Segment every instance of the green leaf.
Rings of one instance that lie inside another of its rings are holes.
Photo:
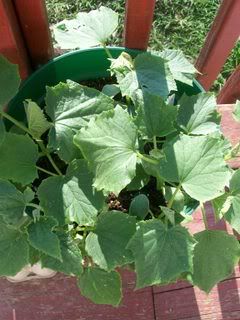
[[[240,169],[239,169],[235,171],[230,181],[229,188],[232,195],[235,195],[240,194]]]
[[[61,272],[67,275],[73,275],[80,276],[83,270],[82,265],[82,257],[81,252],[76,243],[72,240],[70,236],[68,236],[65,234],[59,234],[61,233],[57,234],[60,241],[60,245],[61,251],[62,261],[60,261],[51,257],[44,255],[41,258],[42,267],[49,268],[58,272]]]
[[[144,90],[143,98],[144,96],[144,103],[142,106],[142,113],[143,119],[147,132],[148,138],[153,138],[154,136],[163,137],[175,131],[174,123],[177,117],[177,108],[172,105],[167,105],[161,97],[151,94]]]
[[[238,100],[237,99],[233,113],[233,116],[236,121],[240,121],[240,101]]]
[[[193,84],[193,79],[194,79],[197,72],[196,68],[188,61],[182,52],[183,51],[177,50],[171,50],[167,49],[162,52],[158,54],[164,59],[168,61],[168,65],[172,74],[174,78],[175,79],[186,84],[191,85]]]
[[[68,80],[67,83],[61,83],[54,87],[47,87],[46,104],[46,110],[54,124],[49,133],[49,147],[58,151],[58,154],[64,161],[69,162],[76,158],[80,158],[81,154],[78,148],[73,143],[73,137],[79,129],[86,125],[91,117],[104,111],[113,109],[114,105],[114,101],[96,89],[86,87],[72,81]]]
[[[131,252],[126,247],[130,239],[133,235],[136,229],[136,222],[135,217],[131,217],[124,213],[116,211],[111,211],[106,213],[99,216],[95,230],[89,234],[86,240],[86,250],[96,264],[101,268],[108,271],[115,269],[117,266],[121,266],[128,263],[132,263],[133,259]]]
[[[178,119],[178,123],[185,132],[189,134],[202,135],[206,135],[213,132],[219,130],[219,126],[220,118],[216,110],[216,105],[217,105],[215,97],[209,93],[202,93],[190,97],[184,94],[178,102],[180,106],[179,110]]]
[[[240,251],[240,247],[238,242],[236,238],[232,235],[228,235],[225,231],[213,230],[206,230],[194,235],[198,243],[197,244],[194,251],[194,269],[192,278],[194,285],[196,285],[201,289],[208,293],[217,283],[231,275],[239,259]]]
[[[163,151],[165,155],[165,158],[160,159],[160,175],[167,181],[180,183],[185,191],[194,199],[204,202],[215,198],[219,196],[224,192],[224,188],[229,182],[231,173],[229,169],[224,161],[222,152],[218,140],[207,136],[191,136],[181,135],[168,143],[164,146]]]
[[[99,210],[103,207],[105,198],[102,193],[95,191],[92,187],[92,182],[93,176],[89,171],[85,160],[76,160],[71,163],[65,177],[51,177],[43,181],[38,190],[38,195],[40,200],[40,204],[44,210],[45,214],[53,217],[58,221],[60,225],[71,222],[75,222],[81,225],[86,225],[91,226],[95,224],[96,218]]]
[[[161,206],[160,207],[160,208],[162,211],[164,215],[169,221],[172,225],[175,225],[175,211],[167,207]]]
[[[144,194],[139,194],[132,200],[129,209],[129,214],[136,217],[141,220],[144,220],[147,215],[148,215],[149,211],[149,201],[148,197]]]
[[[28,127],[30,131],[34,138],[39,139],[42,135],[44,133],[49,129],[51,124],[48,122],[43,112],[39,106],[34,102],[30,100],[26,100],[24,104],[28,123]]]
[[[172,206],[173,209],[177,211],[176,212],[180,213],[183,209],[185,204],[185,200],[184,195],[181,190],[178,190],[177,194],[175,195],[174,200]],[[168,186],[165,186],[164,191],[165,191],[164,196],[167,202],[169,202],[173,195],[176,190],[176,188]]]
[[[28,264],[29,256],[29,247],[26,234],[25,234],[20,231],[12,229],[0,222],[0,258],[1,256],[0,263],[0,276],[13,276],[17,274],[22,268]]]
[[[120,93],[120,89],[118,85],[112,84],[108,85],[108,84],[104,86],[102,90],[102,93],[112,98],[116,96],[116,95]]]
[[[136,170],[136,175],[130,183],[130,184],[127,185],[127,190],[130,191],[140,190],[142,188],[146,185],[148,184],[150,178],[148,174],[145,172],[141,163],[137,163]]]
[[[137,158],[136,151],[138,147],[137,136],[137,129],[133,123],[128,113],[119,106],[117,106],[114,113],[112,112],[104,113],[91,120],[87,126],[81,129],[74,139],[75,144],[80,148],[84,156],[90,164],[95,173],[94,186],[99,190],[103,190],[106,192],[113,192],[117,194],[125,187],[129,184],[136,174],[136,164]]]
[[[25,209],[26,203],[27,203],[24,194],[21,193],[14,185],[7,181],[1,180],[0,178],[0,215],[3,218],[4,222],[10,225],[15,225],[19,223],[23,217]]]
[[[53,231],[54,231],[54,229],[58,224],[56,220],[50,217],[47,218],[43,217],[39,217],[41,218],[37,221],[32,223],[27,227],[29,241],[31,245],[32,246],[36,249],[48,255],[61,261],[62,259],[59,240],[57,236]]]
[[[80,12],[75,20],[65,20],[55,26],[54,31],[54,35],[57,42],[59,46],[63,49],[69,49],[84,48],[96,46],[101,45],[106,43],[108,39],[113,33],[116,29],[118,25],[118,14],[112,10],[103,6],[102,5],[99,9],[90,11],[89,13],[84,12]]]
[[[0,116],[0,148],[5,138],[6,132],[4,123],[2,119],[1,118]]]
[[[18,66],[11,63],[1,55],[0,56],[0,111],[2,111],[6,104],[14,97],[18,90],[20,83],[20,77],[18,71]]]
[[[177,91],[176,83],[175,82],[167,64],[164,59],[158,56],[154,55],[150,53],[142,53],[137,56],[134,62],[135,70],[136,70],[137,78],[141,88],[146,90],[155,95],[160,95],[163,99],[167,97],[171,91]]]
[[[114,306],[118,306],[120,303],[122,298],[121,279],[119,273],[115,271],[107,272],[96,267],[90,267],[85,269],[83,274],[80,277],[78,281],[78,285],[80,289],[82,295],[86,297],[92,301],[97,304],[106,304]]]
[[[185,272],[191,272],[193,265],[193,250],[195,243],[195,241],[185,228],[179,225],[169,229],[159,220],[154,219],[149,221],[139,222],[138,228],[135,234],[128,244],[128,248],[131,249],[135,259],[135,265],[137,276],[137,282],[136,287],[141,288],[152,285],[164,283],[167,283],[175,279]]]
[[[36,145],[29,136],[25,135],[26,136],[9,133],[6,133],[5,139],[0,148],[0,178],[5,179],[9,179],[21,184],[26,185],[32,182],[37,176],[36,163],[38,159],[38,149]]]

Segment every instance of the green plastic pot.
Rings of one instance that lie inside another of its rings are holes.
[[[103,78],[111,76],[108,70],[110,66],[110,62],[107,57],[105,50],[102,48],[93,48],[91,49],[74,51],[55,58],[32,74],[22,85],[18,93],[8,106],[8,113],[12,115],[19,120],[24,121],[25,113],[24,114],[23,101],[26,99],[31,99],[41,105],[44,103],[45,91],[45,87],[55,85],[62,81],[66,81],[68,79],[75,81],[79,81]],[[181,94],[184,92],[189,95],[196,94],[204,90],[196,80],[193,87],[179,83],[178,84],[178,90]],[[113,57],[117,58],[124,50],[134,57],[141,51],[137,50],[132,50],[120,47],[111,47],[109,49]]]
[[[23,103],[24,99],[31,99],[41,105],[43,105],[46,91],[44,87],[55,85],[68,79],[79,82],[80,81],[90,80],[110,77],[110,74],[108,70],[110,66],[110,62],[107,57],[105,50],[102,48],[91,48],[93,49],[79,50],[64,54],[52,60],[32,74],[22,85],[18,93],[8,106],[8,113],[10,114],[20,121],[25,121],[25,115]],[[195,79],[193,87],[187,85],[179,82],[177,84],[179,95],[185,93],[188,95],[193,95],[205,91]],[[124,51],[128,53],[133,57],[139,54],[140,50],[133,50],[120,47],[111,47],[109,49],[113,57],[116,58]],[[190,214],[195,210],[198,205],[198,202],[194,202],[189,207],[187,206],[184,210],[186,214]]]

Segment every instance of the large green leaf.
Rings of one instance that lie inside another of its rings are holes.
[[[41,206],[42,206],[47,216],[52,216],[62,225],[69,222],[76,222],[81,225],[94,225],[95,223],[98,212],[103,207],[105,198],[102,193],[95,191],[92,187],[92,182],[93,176],[89,171],[85,160],[76,160],[71,163],[69,168],[65,177],[51,177],[43,181],[38,190],[38,194]]]
[[[223,280],[232,274],[234,267],[237,263],[239,259],[240,253],[240,246],[236,238],[232,235],[228,235],[225,231],[213,230],[206,230],[194,235],[198,243],[197,244],[194,251],[194,257],[193,261],[194,263],[193,278],[193,283],[206,292],[209,292],[219,281]]]
[[[31,183],[37,176],[36,162],[38,158],[38,149],[35,143],[31,140],[29,136],[26,136],[9,133],[6,133],[5,138],[0,148],[0,178],[13,180],[24,185]]]
[[[116,211],[110,211],[110,212],[100,215],[97,222],[96,229],[87,236],[86,243],[86,250],[96,264],[102,268],[108,271],[112,270],[119,266],[132,262],[133,258],[130,250],[127,250],[126,247],[129,241],[135,232],[136,228],[136,219],[124,213]]]
[[[46,255],[42,255],[41,258],[42,267],[49,268],[56,271],[64,273],[68,275],[73,275],[80,276],[83,270],[82,265],[82,257],[81,252],[79,248],[76,243],[72,240],[70,236],[68,236],[65,234],[59,234],[61,233],[57,234],[60,241],[60,245],[61,251],[62,261]]]
[[[181,50],[171,50],[167,49],[158,54],[162,57],[162,58],[168,61],[168,64],[171,72],[174,78],[175,79],[184,83],[191,85],[193,84],[193,80],[197,71],[194,66],[194,65],[189,62],[184,55]]]
[[[49,129],[51,125],[47,120],[43,112],[39,106],[34,102],[30,100],[27,100],[24,104],[28,123],[28,127],[30,131],[34,138],[39,139],[42,135],[44,133]]]
[[[22,268],[28,264],[29,256],[29,247],[26,234],[20,231],[9,228],[6,224],[0,223],[0,276],[13,276],[17,274]]]
[[[118,306],[120,303],[122,298],[121,279],[119,273],[115,271],[107,272],[96,267],[90,267],[85,269],[83,274],[80,277],[78,281],[78,285],[80,289],[82,295],[88,298],[97,304],[108,304],[114,306]]]
[[[67,162],[71,161],[75,158],[79,158],[81,154],[78,148],[73,143],[73,137],[79,129],[87,124],[91,117],[104,111],[113,109],[114,105],[114,101],[110,98],[99,91],[95,89],[86,87],[72,81],[68,80],[67,83],[61,83],[54,87],[47,87],[46,104],[46,110],[53,122],[53,126],[50,131],[49,136],[49,146],[54,149],[57,150],[60,157]]]
[[[224,161],[222,151],[219,147],[219,140],[206,136],[191,136],[181,135],[165,145],[163,149],[165,156],[165,158],[160,159],[160,173],[163,178],[170,182],[176,182],[182,185],[183,189],[193,198],[200,201],[205,201],[213,199],[219,196],[224,192],[224,188],[229,182],[231,174],[229,169]]]
[[[159,220],[154,219],[148,221],[140,222],[137,230],[127,247],[131,249],[135,259],[135,265],[137,276],[137,281],[136,288],[142,288],[150,285],[166,283],[174,280],[184,272],[192,272],[193,264],[193,252],[195,241],[185,228],[181,226],[176,226],[169,229]]]
[[[1,55],[0,56],[0,112],[4,108],[7,103],[14,97],[18,90],[20,83],[20,77],[18,71],[18,66],[11,63]]]
[[[24,194],[17,190],[15,186],[9,182],[4,180],[0,180],[0,215],[3,219],[5,223],[9,224],[14,225],[21,221],[23,217],[25,209],[26,204],[26,200]]]
[[[84,156],[90,164],[95,173],[94,186],[99,190],[103,190],[106,192],[113,192],[117,194],[125,187],[128,185],[135,176],[136,172],[136,164],[137,158],[136,151],[138,147],[137,136],[137,129],[133,123],[128,113],[119,106],[117,106],[113,112],[104,113],[91,120],[87,126],[81,129],[74,139],[75,144],[80,148]]]
[[[144,102],[141,107],[142,111],[143,120],[147,131],[148,138],[153,138],[153,136],[163,137],[175,131],[174,123],[177,117],[177,110],[176,106],[171,105],[167,105],[161,97],[156,95],[150,94],[145,90],[144,95]]]
[[[27,227],[29,241],[31,245],[32,246],[36,249],[48,255],[61,261],[62,259],[60,247],[60,242],[56,234],[56,233],[53,232],[55,227],[58,225],[57,221],[51,217],[45,218],[46,217],[42,217],[37,221],[32,223]]]
[[[108,39],[113,33],[116,29],[118,25],[118,14],[112,10],[108,8],[101,6],[99,9],[90,11],[89,13],[84,12],[80,12],[77,16],[77,18],[72,20],[65,20],[58,24],[54,28],[54,35],[57,42],[59,46],[63,49],[71,49],[92,47],[104,44],[106,43]]]
[[[205,135],[219,130],[219,117],[216,110],[216,99],[212,94],[208,93],[202,93],[190,97],[184,94],[178,102],[180,106],[179,110],[178,119],[178,123],[183,130],[188,134]]]
[[[168,66],[165,60],[159,56],[153,55],[150,53],[142,53],[137,56],[134,62],[135,70],[136,70],[137,78],[141,88],[146,90],[153,94],[161,96],[163,98],[167,97],[171,91],[176,91],[177,89],[176,84]]]

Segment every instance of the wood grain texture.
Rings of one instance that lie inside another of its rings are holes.
[[[155,5],[155,0],[127,0],[126,3],[125,24],[124,35],[124,46],[128,48],[145,50],[147,48],[152,24],[153,16]]]
[[[21,34],[21,30],[20,30],[14,8],[11,1],[7,0],[0,0],[0,54],[2,54],[13,63],[18,64],[20,69],[21,78],[24,79],[30,74],[30,65],[24,41]]]
[[[32,65],[35,68],[39,66],[48,62],[52,58],[54,53],[53,48],[50,30],[49,31],[49,26],[46,8],[45,1],[43,0],[36,0],[32,1],[26,0],[13,0],[16,12],[18,17],[22,32],[26,45]]]
[[[195,65],[196,67],[202,74],[197,77],[197,79],[205,89],[205,90],[209,90],[215,80],[220,72],[227,58],[239,37],[240,33],[240,21],[239,17],[240,9],[240,0],[223,0],[221,4],[220,8],[211,28],[208,34],[204,45],[202,48],[198,58]]]
[[[235,103],[237,99],[238,101],[240,98],[240,64],[228,79],[221,90],[217,98],[218,103],[221,104],[226,104]]]
[[[118,309],[110,306],[100,306],[92,303],[81,295],[77,287],[75,278],[69,277],[59,274],[51,279],[29,281],[17,284],[11,283],[4,279],[0,280],[0,320],[7,320],[12,319],[12,310],[15,310],[17,320],[97,320],[128,320],[132,319],[147,320],[154,320],[153,296],[151,288],[134,292],[133,288],[135,284],[135,279],[131,272],[126,271],[123,275],[123,284],[124,298],[122,304]]]

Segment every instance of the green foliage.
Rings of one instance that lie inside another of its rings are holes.
[[[81,293],[97,304],[119,305],[122,295],[120,274],[115,270],[131,266],[136,273],[137,278],[136,289],[156,284],[161,285],[186,277],[195,285],[207,292],[217,283],[230,275],[240,256],[240,247],[238,241],[224,231],[208,231],[203,202],[212,201],[216,219],[223,219],[229,222],[235,230],[240,231],[239,217],[240,207],[240,171],[232,172],[226,161],[239,154],[239,144],[231,148],[220,130],[219,118],[214,97],[206,92],[189,97],[177,91],[177,82],[192,86],[196,71],[179,50],[165,50],[161,52],[139,54],[135,59],[123,52],[116,60],[111,57],[111,80],[117,79],[116,83],[104,87],[104,92],[69,81],[47,88],[46,106],[41,109],[36,103],[30,100],[25,101],[26,127],[0,108],[0,276],[14,276],[26,265],[41,261],[42,266],[77,277]],[[111,56],[111,50],[105,47],[106,41],[116,26],[116,15],[107,9],[103,9],[83,15],[85,35],[89,39],[104,43],[106,55]],[[0,71],[0,92],[7,93],[3,101],[8,101],[16,91],[18,75],[15,67],[3,60],[5,74]],[[181,221],[192,213],[200,202],[206,230],[192,236]],[[12,122],[19,130],[14,133],[6,131],[2,118]],[[12,87],[7,83],[9,73],[13,80]],[[237,103],[235,117],[239,120],[239,107]]]

